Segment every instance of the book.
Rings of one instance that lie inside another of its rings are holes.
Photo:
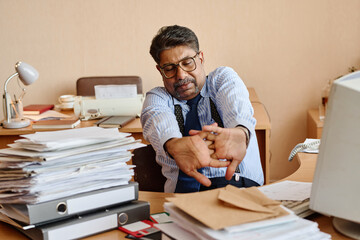
[[[120,128],[122,127],[134,119],[135,119],[135,116],[110,116],[102,119],[96,123],[97,126],[105,128]]]
[[[23,114],[28,115],[38,115],[49,110],[50,110],[54,108],[54,105],[52,104],[31,104],[33,105],[28,105],[23,108]]]
[[[32,124],[32,128],[35,129],[61,129],[74,128],[81,123],[79,119],[74,119],[70,120],[66,119],[64,120],[43,120],[35,122]]]

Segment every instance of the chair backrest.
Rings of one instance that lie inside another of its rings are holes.
[[[76,91],[78,96],[95,96],[95,91],[94,86],[99,85],[115,85],[136,84],[137,86],[137,92],[138,94],[142,94],[142,81],[140,77],[138,76],[93,76],[91,77],[83,77],[78,79],[76,83]]]
[[[157,164],[156,159],[156,153],[151,145],[147,145],[146,147],[138,148],[133,151],[134,156],[132,158],[132,163],[137,166],[134,169],[135,174],[134,175],[134,180],[139,183],[139,191],[145,191],[164,192],[164,186],[166,179],[162,174],[161,170],[161,166]]]

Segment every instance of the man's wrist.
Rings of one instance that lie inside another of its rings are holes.
[[[165,152],[170,158],[174,159],[172,155],[168,152],[167,143],[168,145],[169,141],[170,141],[174,138],[171,138],[165,142],[163,146],[163,148]]]
[[[250,133],[248,129],[242,125],[238,125],[234,128],[238,128],[244,131],[246,138],[246,147],[248,147],[250,139]]]

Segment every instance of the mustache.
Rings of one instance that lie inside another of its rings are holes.
[[[190,82],[194,83],[196,86],[196,80],[193,78],[187,77],[175,83],[174,84],[174,88],[176,89],[181,86]]]

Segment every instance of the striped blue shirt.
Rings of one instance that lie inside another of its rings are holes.
[[[241,176],[248,178],[262,185],[264,181],[257,141],[255,131],[256,120],[253,116],[253,109],[249,98],[249,94],[245,85],[236,72],[232,69],[228,67],[219,67],[209,74],[203,87],[200,92],[202,97],[198,104],[198,113],[201,126],[208,125],[215,122],[211,116],[210,104],[209,97],[214,102],[224,124],[224,128],[233,128],[239,125],[245,126],[250,132],[250,140],[245,157],[239,166]],[[156,160],[162,167],[162,173],[167,179],[164,188],[165,192],[174,192],[176,187],[179,170],[174,159],[168,156],[164,150],[163,146],[169,139],[182,137],[174,111],[174,105],[178,104],[181,106],[184,119],[186,123],[186,115],[190,109],[185,100],[179,100],[171,96],[164,87],[157,87],[147,92],[142,111],[141,118],[144,138],[152,145],[156,152]],[[226,172],[226,168],[218,168],[206,167],[202,173],[208,178],[219,177],[224,177]]]

